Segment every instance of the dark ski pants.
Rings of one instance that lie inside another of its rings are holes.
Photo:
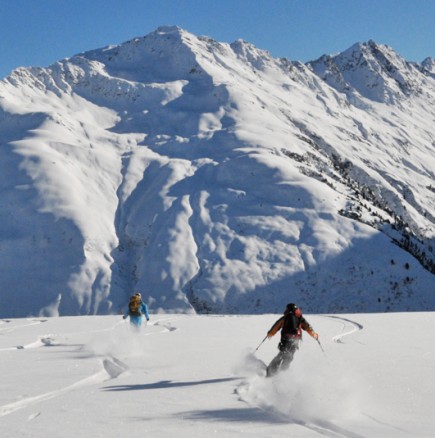
[[[299,347],[299,340],[295,339],[290,340],[282,340],[278,346],[280,351],[277,355],[271,362],[267,368],[266,375],[268,377],[270,377],[281,371],[287,370],[289,368],[294,356],[294,354]]]

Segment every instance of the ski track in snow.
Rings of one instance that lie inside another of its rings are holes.
[[[364,438],[362,435],[352,432],[335,424],[330,421],[319,421],[315,424],[302,422],[303,421],[294,421],[294,423],[298,424],[319,434],[325,436],[333,438]]]
[[[45,346],[59,346],[63,345],[67,346],[69,344],[61,344],[56,340],[58,336],[50,334],[39,336],[39,339],[28,344],[10,347],[0,348],[0,352],[5,351],[39,348]],[[149,324],[151,326],[162,327],[162,331],[153,333],[145,333],[144,336],[147,336],[159,333],[167,333],[178,330],[180,328],[175,327],[170,323],[166,322],[175,318],[167,318],[163,319],[159,319]],[[47,320],[38,320],[38,321],[12,328],[0,329],[0,332],[9,333],[13,330],[26,327],[44,322]],[[89,334],[101,333],[114,330],[118,326],[124,323],[124,321],[119,321],[111,327],[104,329],[90,331]],[[73,336],[78,333],[70,333],[64,334],[60,337],[67,338]],[[11,321],[2,320],[0,323],[6,323]]]
[[[350,319],[337,316],[333,316],[331,315],[326,317],[329,318],[342,321],[343,323],[342,329],[342,333],[339,334],[333,337],[332,340],[337,343],[343,343],[342,339],[347,336],[352,334],[358,331],[363,330],[363,325],[355,321],[351,320]],[[349,327],[349,323],[351,325],[351,329],[347,331],[344,330]]]
[[[113,356],[107,356],[99,359],[101,360],[101,370],[89,376],[63,388],[23,399],[6,405],[0,406],[0,417],[5,416],[24,408],[53,398],[83,387],[95,385],[117,378],[128,369],[128,365]],[[24,346],[11,347],[0,349],[0,351],[7,351],[21,349],[37,348],[42,346],[69,345],[67,344],[56,344],[55,338],[50,335],[43,335],[36,341]],[[179,329],[167,323],[167,319],[160,319],[150,324],[150,326],[161,326],[163,331],[155,333],[146,333],[143,335],[151,335],[159,333],[166,333],[174,331]],[[96,330],[89,333],[100,333],[113,330],[125,321],[121,321],[106,329]],[[41,414],[39,412],[29,416],[28,421],[32,420]],[[33,323],[17,327],[16,328],[25,327],[46,321],[42,320]],[[64,334],[63,337],[71,336],[71,334],[67,335]]]
[[[90,376],[63,388],[35,396],[29,397],[19,401],[5,405],[0,408],[0,417],[11,414],[16,411],[37,403],[48,400],[78,388],[100,383],[113,378],[107,370],[108,366],[103,364],[103,369],[96,373]]]
[[[39,348],[45,346],[68,346],[68,344],[62,344],[58,342],[55,335],[41,335],[38,340],[24,345],[19,345],[11,347],[0,348],[0,352],[5,351],[29,349]],[[68,335],[63,335],[64,338]]]
[[[169,318],[167,319],[160,319],[150,324],[150,325],[159,327],[163,327],[163,330],[159,333],[168,333],[170,332],[179,330],[179,328],[175,327],[170,323],[165,322],[168,321],[169,321],[173,319],[174,318]],[[149,333],[146,335],[155,334],[153,333]]]
[[[44,346],[58,346],[63,345],[67,346],[69,344],[61,344],[57,342],[56,338],[59,338],[55,335],[51,334],[47,334],[45,335],[40,335],[37,340],[28,344],[23,345],[19,345],[11,347],[0,348],[0,352],[5,351],[17,350],[38,348]],[[4,329],[0,329],[0,334],[5,334],[10,333],[15,330],[46,322],[48,320],[30,320],[35,322],[28,324],[24,324],[14,327],[9,327]],[[117,322],[115,325],[106,329],[96,330],[91,331],[88,333],[99,333],[114,330],[121,322]],[[73,336],[78,333],[68,333],[60,336],[63,338],[67,338]]]
[[[0,352],[3,351],[8,351],[20,349],[25,349],[36,348],[44,345],[48,345],[50,335],[45,335],[47,336],[42,336],[36,341],[26,345],[21,345],[10,347],[0,348]],[[0,328],[0,335],[4,335],[12,332],[16,330],[43,323],[47,321],[46,319],[30,319],[26,320],[31,322],[29,323],[21,324],[17,326],[8,327],[8,326],[4,328]],[[12,320],[1,320],[0,324],[10,323]]]
[[[24,323],[16,326],[12,326],[12,327],[8,326],[4,328],[0,328],[0,334],[4,334],[13,332],[14,331],[19,329],[28,327],[33,325],[37,325],[43,323],[47,321],[46,319],[28,319],[29,323]],[[0,323],[3,324],[7,323],[5,324],[11,323],[11,320],[1,320]]]
[[[253,406],[268,414],[277,420],[284,423],[295,424],[317,433],[317,434],[333,438],[364,438],[363,436],[352,432],[335,424],[331,421],[323,420],[316,420],[316,423],[308,422],[295,418],[289,417],[289,415],[279,411],[264,400],[263,400],[256,395],[257,402],[250,401],[246,396],[248,395],[250,385],[248,381],[235,390],[235,394],[239,395],[239,399],[251,406]]]

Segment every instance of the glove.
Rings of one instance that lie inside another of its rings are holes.
[[[310,335],[316,340],[320,339],[319,338],[319,335],[315,332],[314,332]]]

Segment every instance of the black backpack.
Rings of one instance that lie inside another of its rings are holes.
[[[284,324],[282,330],[282,335],[298,335],[300,331],[299,326],[300,326],[300,322],[299,318],[292,313],[290,313],[285,316],[284,320]]]

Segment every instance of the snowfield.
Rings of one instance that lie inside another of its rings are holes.
[[[88,437],[224,437],[246,436],[259,438],[288,436],[303,437],[433,437],[435,433],[433,410],[435,371],[435,355],[433,347],[434,313],[422,313],[358,314],[309,314],[305,316],[319,334],[324,353],[313,339],[306,335],[291,367],[287,372],[267,380],[263,377],[264,367],[277,353],[278,335],[266,342],[254,353],[267,331],[280,315],[242,316],[152,315],[148,326],[139,333],[132,332],[127,321],[118,316],[93,316],[50,318],[0,319],[0,434],[3,438]]]

